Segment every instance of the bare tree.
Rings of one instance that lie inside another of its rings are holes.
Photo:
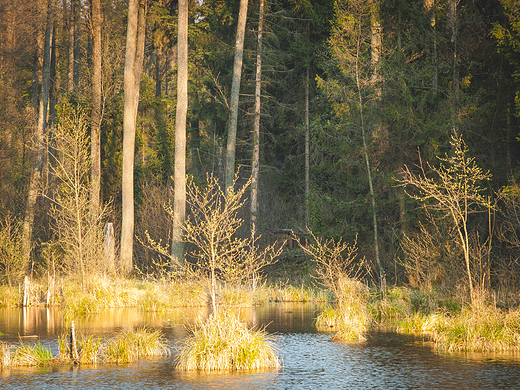
[[[281,250],[276,252],[271,246],[259,251],[256,244],[257,238],[252,235],[248,238],[237,237],[237,231],[242,224],[242,220],[236,215],[245,202],[244,197],[245,192],[250,183],[248,182],[235,191],[233,182],[231,187],[224,193],[219,184],[217,179],[210,174],[207,179],[207,185],[201,189],[192,183],[188,187],[188,197],[187,201],[191,210],[191,217],[187,220],[184,228],[185,234],[185,240],[196,247],[190,254],[196,259],[196,263],[188,268],[191,274],[203,278],[209,278],[210,284],[210,293],[213,310],[217,310],[217,296],[218,282],[234,285],[240,284],[249,279],[257,277],[261,269],[267,265],[272,263]]]
[[[427,175],[425,168],[421,165],[420,175],[413,173],[406,165],[402,171],[401,185],[418,190],[409,194],[412,198],[421,201],[426,207],[439,213],[443,217],[451,219],[456,237],[463,253],[472,303],[475,302],[474,285],[471,269],[471,260],[470,233],[468,227],[468,219],[471,214],[484,210],[488,210],[493,207],[488,197],[482,195],[483,190],[480,186],[480,182],[490,180],[491,175],[476,165],[474,158],[467,157],[468,148],[460,136],[453,136],[450,143],[453,149],[452,155],[440,159],[442,163],[437,168],[427,163],[428,169],[433,175]]]

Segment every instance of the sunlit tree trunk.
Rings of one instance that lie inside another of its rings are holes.
[[[172,261],[176,264],[182,264],[184,257],[184,246],[182,238],[182,226],[184,225],[186,214],[186,122],[188,102],[188,93],[187,89],[188,79],[188,0],[179,0],[178,29],[178,52],[177,59],[178,63],[177,86],[177,101],[175,125],[175,147],[174,188],[174,209],[172,239]]]
[[[225,187],[226,191],[231,187],[234,181],[235,171],[235,163],[236,143],[238,116],[238,109],[243,57],[243,51],[246,23],[247,18],[248,0],[240,0],[240,4],[239,17],[236,36],[235,52],[233,74],[230,102],[230,115],[228,127],[225,167]]]
[[[101,203],[100,199],[101,175],[101,143],[100,138],[102,115],[102,43],[101,38],[102,24],[102,13],[100,0],[91,0],[92,39],[92,44],[93,48],[92,53],[92,100],[91,123],[91,190],[90,198],[91,209],[90,211],[93,218],[97,216]]]
[[[379,0],[372,0],[370,9],[371,11],[371,56],[372,78],[372,83],[375,87],[376,97],[381,98],[381,66],[382,44],[382,29],[379,10]]]
[[[434,94],[436,94],[438,89],[438,71],[437,67],[438,63],[436,27],[436,0],[424,0],[424,6],[425,10],[429,16],[430,20],[430,25],[432,30],[433,52],[434,72],[432,78],[432,89]]]
[[[128,8],[128,20],[124,77],[124,102],[123,125],[123,157],[122,180],[122,215],[121,238],[121,270],[126,273],[132,272],[133,264],[134,207],[134,182],[133,177],[134,169],[135,136],[139,95],[139,83],[142,70],[142,64],[144,53],[145,18],[146,10],[146,2],[139,2],[135,0],[130,0]]]
[[[305,194],[304,192],[305,200],[305,220],[306,226],[310,226],[310,214],[309,210],[310,204],[310,125],[309,120],[310,112],[309,114],[310,84],[310,73],[309,64],[307,64],[306,72],[305,89],[305,157]],[[310,32],[310,21],[307,24],[307,38],[309,38]]]
[[[381,85],[382,81],[381,68],[381,59],[383,46],[382,43],[382,29],[379,10],[380,5],[378,0],[372,0],[370,9],[371,15],[371,59],[372,77],[371,81],[376,97],[376,104],[381,102],[382,92]],[[361,87],[359,77],[359,69],[356,64],[356,79],[358,91],[362,126],[362,139],[368,178],[371,201],[374,232],[374,246],[376,262],[379,274],[381,287],[382,289],[386,284],[386,278],[384,270],[381,264],[378,231],[378,223],[376,202],[370,161],[367,143],[367,138],[363,110],[363,103],[361,93]],[[374,132],[376,136],[380,134],[382,126],[381,120],[375,117]]]
[[[457,39],[458,33],[458,12],[457,8],[460,0],[449,0],[448,21],[448,25],[451,31],[452,55],[452,75],[451,98],[452,122],[452,131],[454,135],[458,135],[457,116],[457,98],[459,90],[458,54],[458,43]]]
[[[52,36],[54,20],[54,13],[53,0],[48,0],[47,5],[47,14],[44,44],[43,59],[42,83],[38,113],[38,118],[33,139],[35,151],[32,163],[27,202],[23,228],[23,234],[22,241],[24,261],[29,264],[32,247],[32,234],[34,221],[35,207],[38,195],[39,186],[41,182],[45,148],[44,138],[47,125],[50,88],[51,56],[53,38]]]
[[[78,16],[79,10],[78,0],[71,0],[70,2],[69,17],[68,22],[69,28],[68,41],[68,57],[67,80],[67,92],[70,93],[75,91],[76,86],[74,81],[78,78],[75,74],[77,70],[76,64],[77,58],[76,58],[78,42],[77,31]]]
[[[262,60],[262,41],[263,29],[264,7],[265,0],[260,0],[258,32],[258,43],[256,63],[255,110],[255,115],[253,135],[253,149],[252,164],[251,187],[251,225],[254,236],[257,223],[258,209],[258,192],[259,170],[260,137],[261,98],[261,82]]]

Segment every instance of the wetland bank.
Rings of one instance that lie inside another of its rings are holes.
[[[196,320],[198,310],[175,309],[169,312],[144,312],[134,309],[106,309],[101,313],[89,315],[77,321],[78,330],[97,337],[109,338],[124,329],[147,327],[161,331],[172,350],[172,355],[145,359],[126,364],[97,364],[48,367],[12,367],[1,371],[0,386],[12,389],[36,387],[44,389],[59,388],[102,388],[155,388],[204,389],[210,388],[263,389],[367,388],[384,389],[422,388],[449,389],[506,389],[516,382],[520,374],[520,359],[514,354],[501,354],[447,353],[435,351],[431,343],[422,337],[385,331],[369,331],[366,341],[353,343],[331,342],[331,333],[316,331],[315,318],[324,308],[324,303],[272,303],[267,305],[242,310],[241,317],[251,325],[265,326],[268,333],[273,335],[283,363],[282,369],[232,372],[179,371],[174,369],[175,345],[187,335],[184,323]],[[39,334],[41,344],[48,345],[56,354],[58,338],[65,329],[64,321],[58,309],[27,308],[25,315],[20,308],[2,308],[0,312],[0,326],[10,334],[5,337]]]

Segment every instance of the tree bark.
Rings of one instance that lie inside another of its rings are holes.
[[[238,22],[236,38],[235,53],[232,84],[230,102],[230,117],[228,126],[227,143],[225,167],[225,187],[226,193],[234,182],[236,145],[238,114],[239,95],[241,79],[243,56],[243,51],[246,23],[247,18],[248,0],[240,0],[239,18]]]
[[[188,93],[187,89],[188,79],[188,0],[179,0],[178,31],[178,54],[177,59],[178,63],[177,86],[177,101],[175,125],[175,152],[174,183],[174,211],[172,235],[172,246],[171,250],[173,266],[182,264],[184,257],[184,246],[182,238],[182,226],[184,225],[186,212],[186,123],[188,100]]]
[[[424,0],[424,4],[425,10],[429,15],[430,19],[430,25],[432,29],[433,51],[434,72],[432,78],[432,89],[434,94],[437,94],[438,88],[438,70],[437,47],[436,24],[436,0]]]
[[[453,135],[458,135],[457,116],[457,104],[459,88],[458,56],[458,40],[457,42],[458,34],[458,12],[457,8],[460,0],[449,0],[449,7],[448,24],[451,30],[452,35],[451,37],[451,41],[453,45],[452,52],[452,75],[451,98],[452,122],[452,131]]]
[[[135,102],[136,96],[135,71],[136,63],[138,12],[138,0],[129,0],[128,11],[128,19],[124,75],[124,101],[123,124],[123,150],[122,173],[122,215],[121,238],[121,270],[125,273],[131,272],[133,265],[133,258],[134,209],[133,186],[134,188],[133,178],[136,120],[136,106]]]
[[[310,162],[310,135],[309,112],[309,104],[310,70],[308,65],[306,70],[305,91],[305,195],[305,220],[306,226],[310,226]]]
[[[310,114],[309,110],[310,88],[310,57],[306,69],[305,92],[305,152],[305,191],[304,195],[305,197],[305,222],[306,226],[310,226],[310,127],[309,120]],[[307,42],[310,38],[310,21],[307,21],[306,32]]]
[[[379,12],[379,4],[378,0],[372,0],[371,9],[371,49],[372,83],[375,88],[375,93],[377,98],[381,98],[381,89],[380,85],[381,77],[381,72],[380,68],[382,51],[382,29]]]
[[[23,227],[23,232],[22,241],[24,261],[29,265],[32,247],[32,234],[34,221],[35,207],[38,195],[38,189],[41,182],[45,148],[44,140],[47,123],[50,88],[51,57],[52,45],[52,37],[54,18],[53,0],[48,0],[47,5],[47,15],[44,44],[43,57],[42,85],[38,113],[38,119],[35,130],[34,139],[35,152],[33,157],[26,209]]]
[[[102,115],[102,24],[102,13],[100,0],[91,0],[92,40],[93,51],[92,60],[92,100],[91,123],[91,191],[90,197],[91,217],[96,218],[99,212],[101,202],[100,198],[101,182],[101,143],[100,139]]]
[[[77,69],[76,65],[77,59],[76,57],[78,41],[77,36],[78,10],[79,9],[78,0],[71,0],[70,5],[69,15],[68,56],[67,83],[67,92],[70,93],[74,92],[76,88],[75,80],[77,79],[76,73]]]
[[[251,186],[251,227],[254,237],[257,223],[258,209],[258,192],[259,170],[260,137],[261,98],[261,82],[262,60],[262,43],[263,29],[264,7],[265,0],[260,0],[258,32],[258,43],[256,63],[255,98],[255,116],[253,136],[253,150],[252,163]]]

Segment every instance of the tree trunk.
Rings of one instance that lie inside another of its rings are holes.
[[[433,51],[434,73],[432,77],[432,89],[434,94],[437,94],[438,88],[438,72],[437,65],[438,67],[437,50],[436,22],[436,0],[424,0],[424,6],[426,11],[430,17],[430,25],[432,29]]]
[[[379,5],[378,0],[372,0],[371,11],[371,49],[372,83],[375,88],[376,97],[381,98],[381,89],[380,85],[381,79],[381,71],[380,67],[381,63],[382,47],[382,29],[379,12]]]
[[[243,51],[246,23],[247,18],[248,0],[240,0],[240,4],[239,17],[236,36],[235,54],[234,63],[232,84],[230,102],[230,117],[228,126],[227,143],[225,167],[225,192],[233,185],[234,180],[235,166],[236,140],[237,132],[238,112],[239,96],[241,79],[243,56]]]
[[[310,70],[308,65],[306,70],[305,91],[305,195],[305,220],[306,226],[310,226],[310,136],[309,113],[309,104]]]
[[[139,103],[140,89],[140,82],[143,69],[144,57],[144,52],[146,36],[146,22],[147,6],[148,0],[140,0],[138,9],[137,40],[135,63],[134,74],[135,89],[134,106],[134,111],[135,121],[137,121],[138,107]]]
[[[262,41],[263,29],[264,7],[265,0],[260,0],[259,20],[258,31],[258,40],[256,72],[255,101],[255,116],[253,138],[252,174],[251,177],[251,226],[254,237],[257,223],[258,205],[258,192],[259,170],[260,137],[261,98],[261,79],[262,57]]]
[[[459,89],[458,57],[458,44],[457,40],[458,32],[458,14],[457,7],[460,0],[449,0],[449,7],[448,24],[451,30],[452,35],[451,37],[451,41],[453,45],[452,52],[452,76],[451,99],[452,121],[452,131],[453,135],[458,135],[457,116],[457,100]]]
[[[305,209],[305,222],[306,226],[310,226],[310,129],[309,118],[310,114],[309,110],[310,88],[310,63],[308,63],[306,69],[305,92],[305,163]],[[310,21],[307,21],[306,31],[307,41],[310,37]],[[310,61],[310,58],[307,60]]]
[[[77,78],[76,74],[77,70],[76,64],[77,60],[76,56],[77,52],[78,41],[77,32],[78,15],[79,9],[78,0],[71,0],[70,5],[69,15],[68,56],[67,83],[67,92],[71,93],[75,91],[76,87],[75,81]]]
[[[368,151],[367,138],[363,110],[363,103],[361,93],[361,88],[358,74],[359,70],[356,63],[356,77],[359,99],[360,108],[363,149],[366,163],[372,209],[372,213],[374,230],[374,244],[376,263],[378,269],[380,280],[380,286],[382,290],[386,285],[386,276],[380,260],[377,211],[370,160]],[[381,84],[382,80],[381,69],[382,43],[382,29],[379,11],[379,0],[372,0],[371,9],[371,58],[372,76],[371,83],[375,89],[374,92],[376,99],[376,104],[381,102],[382,93]],[[374,130],[375,136],[379,135],[382,129],[381,118],[375,118]]]
[[[133,178],[136,120],[136,106],[135,102],[136,96],[135,72],[136,62],[137,33],[138,15],[138,0],[129,0],[128,11],[128,20],[124,75],[124,101],[123,124],[123,150],[122,173],[122,215],[121,238],[121,268],[124,273],[130,273],[133,267],[133,262],[132,258],[133,252],[134,216]]]
[[[93,51],[92,60],[92,100],[91,123],[91,191],[90,199],[91,211],[91,218],[96,218],[99,212],[101,202],[100,198],[101,172],[101,143],[100,139],[102,115],[102,55],[102,39],[101,35],[102,27],[102,13],[100,0],[91,0],[92,40]]]
[[[47,123],[50,86],[51,56],[52,46],[52,36],[54,20],[53,0],[48,0],[47,5],[47,16],[44,45],[41,95],[39,103],[38,116],[34,137],[35,152],[32,163],[27,202],[23,228],[23,234],[22,241],[24,261],[29,265],[32,246],[32,234],[36,202],[38,194],[38,189],[41,183],[45,146],[44,140]]]
[[[175,152],[174,183],[174,213],[172,235],[172,266],[182,264],[184,257],[184,246],[182,238],[182,226],[184,225],[186,212],[186,123],[188,100],[188,93],[187,89],[188,77],[188,0],[179,0],[178,29],[178,54],[177,59],[178,63],[177,86],[177,101],[175,125]]]

